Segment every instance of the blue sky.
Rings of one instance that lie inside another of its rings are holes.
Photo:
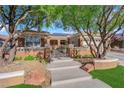
[[[52,34],[53,33],[59,33],[72,34],[75,32],[73,31],[65,31],[64,29],[55,27],[54,25],[53,27],[49,27],[49,28],[44,27],[43,26],[42,31],[44,31],[48,32]],[[8,35],[6,31],[4,30],[6,29],[2,29],[0,32],[0,35]],[[121,33],[124,29],[122,29],[122,30],[117,33]],[[19,26],[19,28],[20,28],[20,27]]]
[[[52,28],[45,28],[45,27],[41,30],[44,31],[48,32],[52,34],[53,33],[59,33],[72,34],[75,32],[73,31],[66,31],[60,28],[54,28],[56,27]],[[6,31],[4,30],[6,29],[2,29],[0,32],[0,35],[8,35]],[[119,33],[123,31],[124,30],[117,32]]]
[[[72,34],[74,32],[72,31],[66,31],[61,28],[54,28],[56,27],[48,28],[44,27],[43,29],[42,27],[42,31],[45,31],[51,33],[63,33]],[[0,32],[0,35],[8,35],[6,31],[4,30],[6,29],[2,29]]]

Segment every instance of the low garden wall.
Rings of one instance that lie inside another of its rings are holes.
[[[18,56],[23,57],[28,55],[35,56],[36,56],[39,51],[41,52],[44,57],[44,49],[46,48],[43,48],[35,49],[22,47],[18,47],[17,49],[16,56]]]
[[[43,58],[49,59],[51,54],[51,52],[50,48],[46,48],[36,49],[28,49],[30,50],[22,48],[18,48],[16,54],[17,57],[21,57],[30,56],[28,55],[35,57],[36,57],[39,52],[41,54],[39,55]]]
[[[90,72],[94,70],[101,70],[114,68],[118,66],[119,64],[119,63],[118,59],[101,59],[87,58],[83,58],[78,61],[82,64],[81,69],[86,70],[84,71]]]
[[[105,60],[100,59],[96,59],[94,60],[95,68],[96,70],[105,69],[109,69],[117,67],[119,64],[119,63],[118,59],[103,59]]]
[[[89,49],[85,49],[76,47],[72,48],[68,48],[67,51],[67,55],[71,57],[75,57],[79,55],[81,56],[90,55],[91,55],[90,50]]]
[[[8,72],[4,73],[0,73],[0,86],[1,88],[4,87],[2,88],[7,87],[15,85],[22,84],[24,83],[24,72],[22,69],[22,71]]]

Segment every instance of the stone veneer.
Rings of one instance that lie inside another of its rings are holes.
[[[82,49],[74,48],[68,48],[67,51],[68,56],[73,57],[77,55],[82,55],[82,56],[86,55],[90,55],[90,53],[91,55],[90,50],[86,49]]]

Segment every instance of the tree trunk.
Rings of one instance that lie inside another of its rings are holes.
[[[9,64],[13,62],[14,59],[16,54],[16,47],[17,47],[16,42],[15,40],[12,40],[12,38],[9,38],[4,43],[1,50],[1,60],[0,60],[0,64],[1,66]],[[10,49],[8,51],[5,51],[8,46],[7,45],[8,43],[10,43],[12,47],[10,47]],[[6,54],[6,52],[8,53]],[[9,56],[8,58],[7,56]],[[12,40],[12,41],[11,41]],[[11,42],[10,41],[11,41]]]
[[[11,37],[8,38],[8,40],[7,38],[1,48],[0,56],[1,60],[4,59],[5,50],[8,43],[11,39]]]
[[[16,45],[12,46],[14,47],[9,51],[9,60],[8,58],[7,63],[12,63],[14,60],[16,53]]]

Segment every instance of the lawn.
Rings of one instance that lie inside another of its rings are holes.
[[[39,86],[32,85],[24,84],[21,84],[17,85],[9,87],[7,88],[42,88]]]
[[[109,85],[114,88],[124,88],[124,66],[118,66],[117,68],[105,70],[95,70],[90,73],[93,77],[94,78],[95,78],[99,79],[103,81]]]

